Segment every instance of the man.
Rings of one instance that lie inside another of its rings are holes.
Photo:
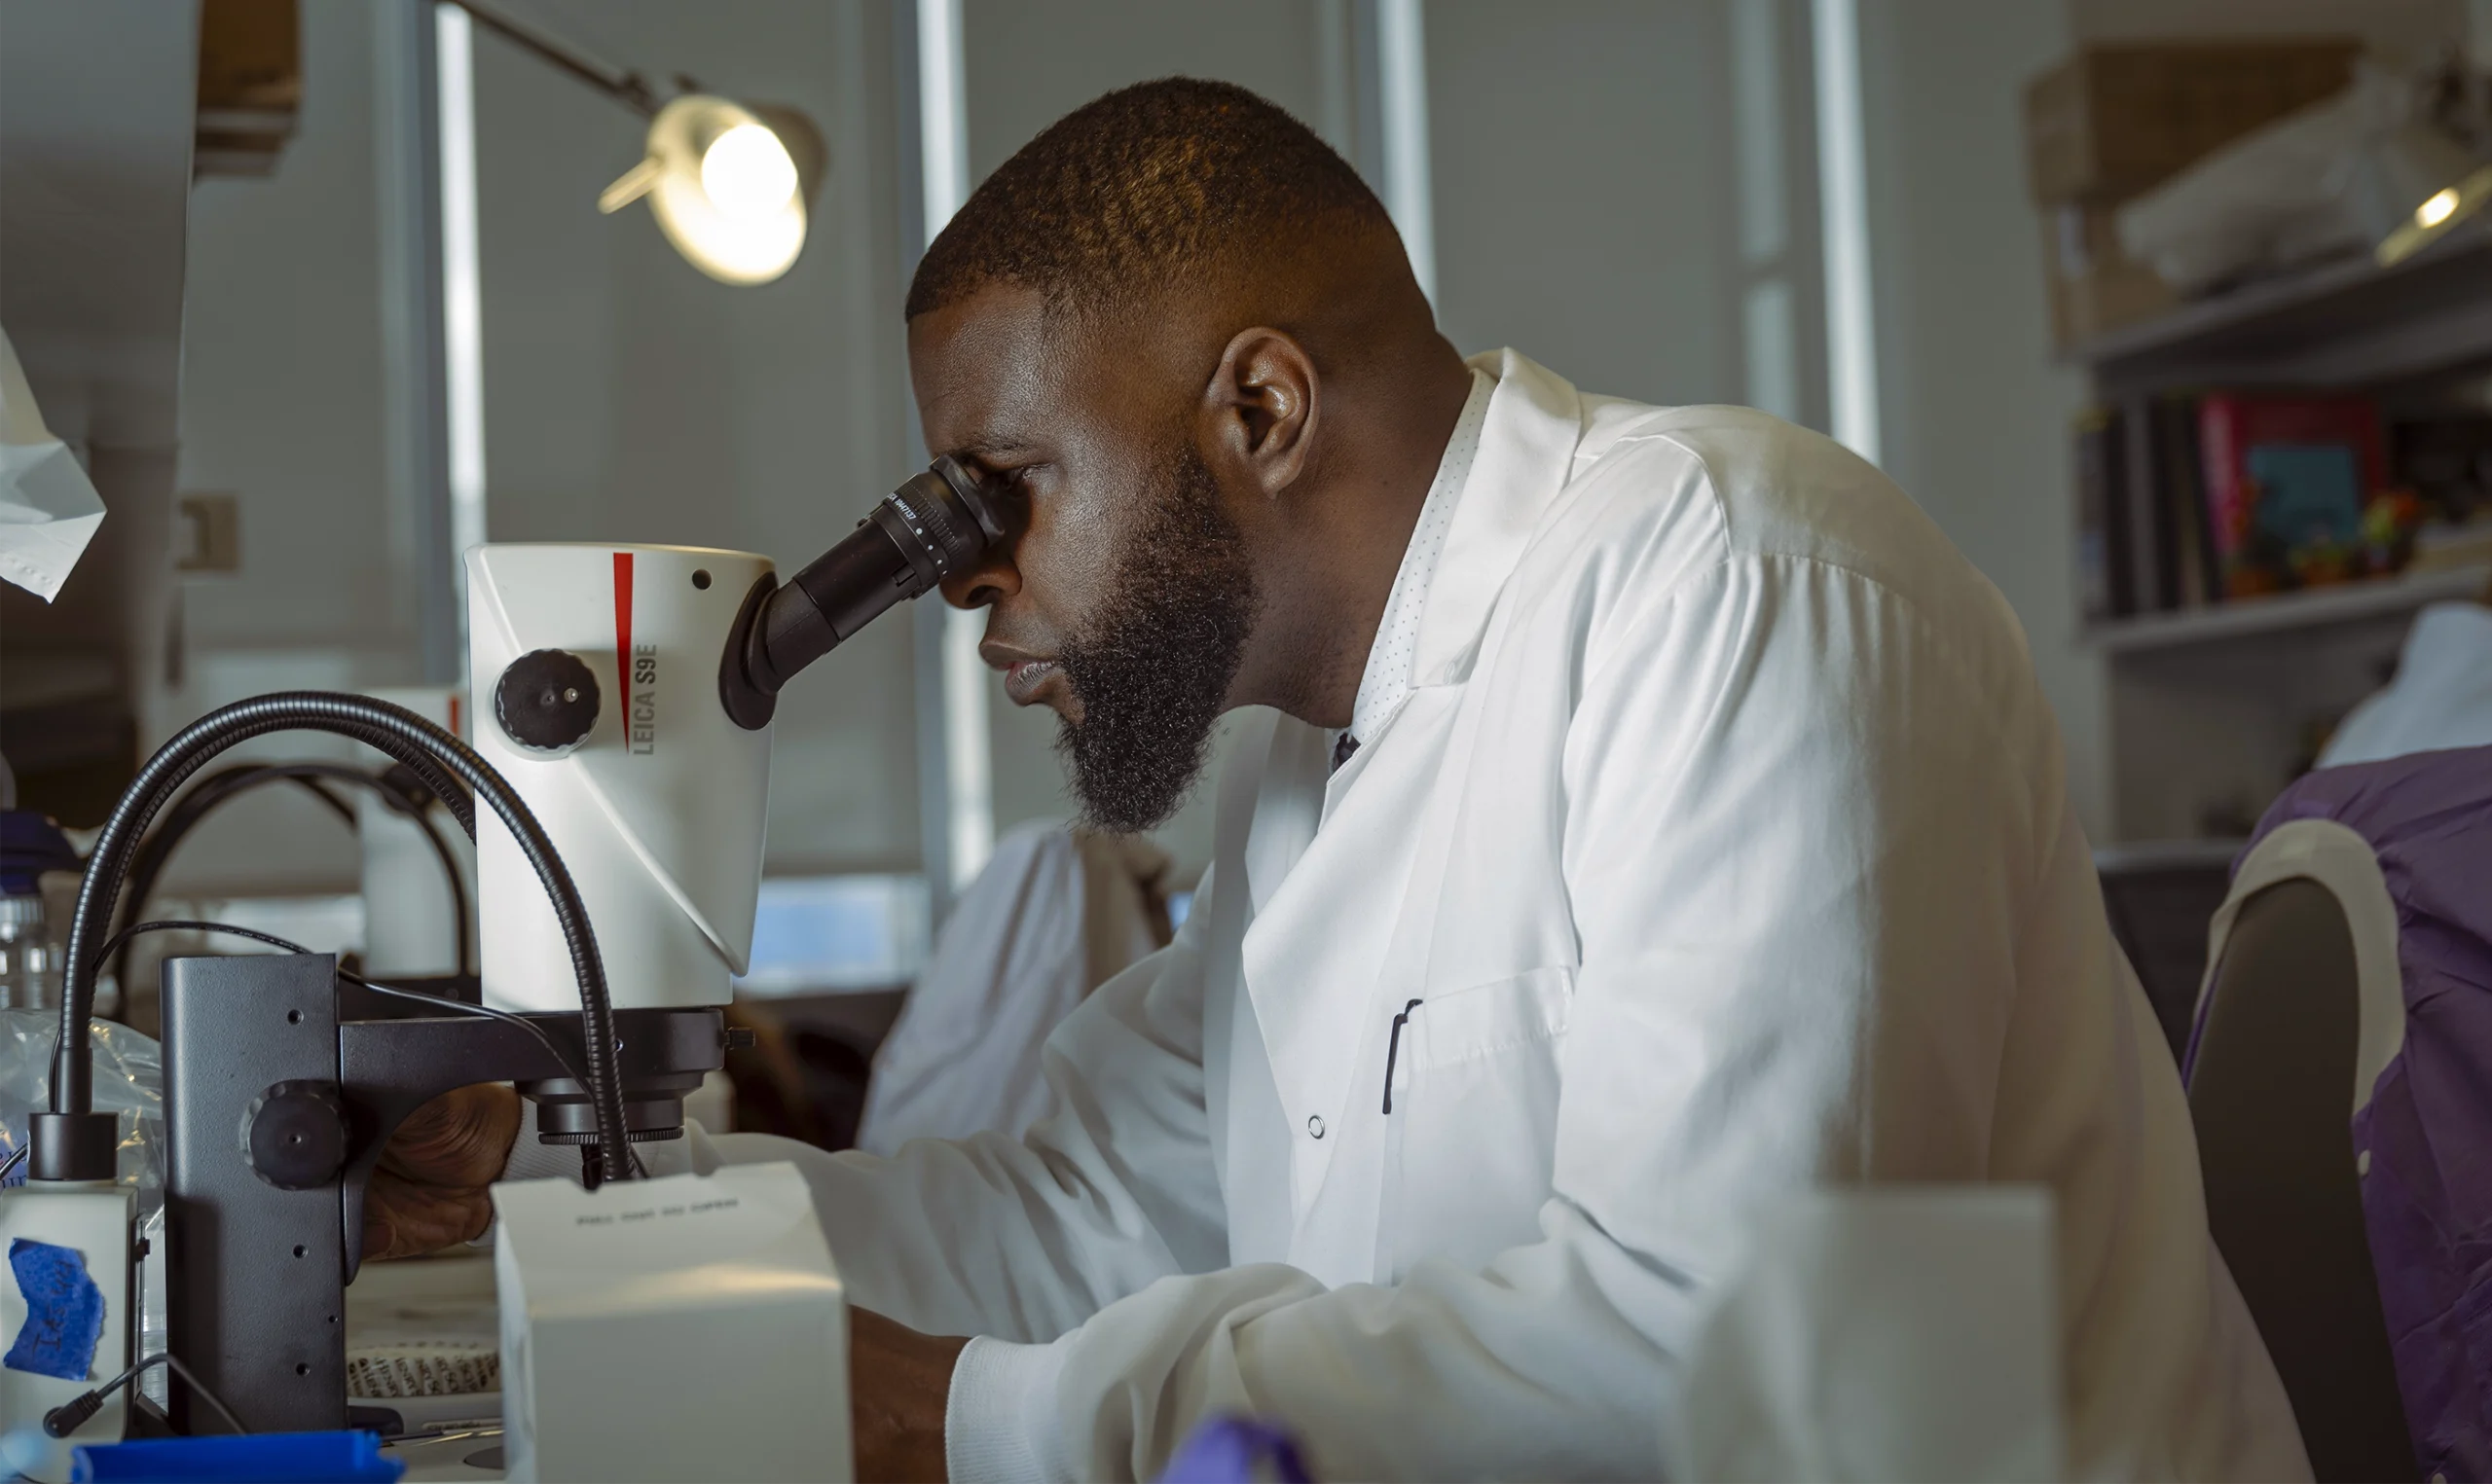
[[[1174,943],[1093,994],[1047,1045],[1054,1109],[1025,1140],[918,1141],[888,1161],[726,1139],[675,1147],[678,1160],[793,1158],[805,1167],[859,1314],[854,1401],[861,1477],[1149,1477],[1207,1413],[1249,1411],[1296,1431],[1322,1477],[1652,1476],[1692,1319],[1762,1200],[1821,1182],[2027,1180],[2055,1192],[2071,1464],[2082,1475],[2274,1478],[2307,1471],[2278,1382],[2207,1234],[2187,1111],[2141,990],[2110,944],[2050,717],[2004,602],[1878,472],[1821,438],[1736,408],[1658,410],[1588,395],[1512,351],[1464,360],[1439,336],[1385,213],[1349,168],[1301,125],[1240,89],[1176,79],[1114,92],[1056,124],[989,178],[927,253],[908,299],[911,371],[929,441],[1011,493],[1017,529],[945,596],[991,612],[983,651],[1017,703],[1051,706],[1090,822],[1128,831],[1162,820],[1191,786],[1217,715],[1257,706],[1221,785],[1212,875]],[[482,1093],[409,1140],[399,1169],[452,1186],[494,1175],[517,1111]],[[482,1225],[472,1194],[433,1192],[428,1213],[448,1236]],[[510,1174],[569,1172],[569,1153],[520,1143]],[[471,1149],[463,1169],[416,1147],[434,1133]]]

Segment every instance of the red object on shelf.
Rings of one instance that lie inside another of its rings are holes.
[[[2366,396],[2273,397],[2215,393],[2200,402],[2200,444],[2210,530],[2215,540],[2227,597],[2245,597],[2285,586],[2288,553],[2261,553],[2255,540],[2259,490],[2250,469],[2252,451],[2265,446],[2346,447],[2353,452],[2362,488],[2354,492],[2357,510],[2389,482],[2381,423],[2376,405]]]

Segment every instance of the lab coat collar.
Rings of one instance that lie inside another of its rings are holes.
[[[1519,561],[1531,534],[1567,479],[1583,434],[1583,402],[1571,383],[1511,348],[1474,354],[1465,363],[1495,380],[1474,461],[1459,491],[1442,554],[1425,596],[1412,667],[1412,689],[1459,683],[1467,677],[1496,597]],[[1372,760],[1383,736],[1367,740],[1336,778],[1329,734],[1287,717],[1275,717],[1259,771],[1262,778],[1241,865],[1259,914],[1301,855],[1328,813],[1328,795],[1337,796]]]
[[[1460,491],[1438,564],[1425,596],[1413,663],[1413,689],[1458,683],[1467,677],[1496,597],[1520,561],[1528,538],[1569,476],[1583,430],[1583,403],[1573,384],[1510,348],[1475,354],[1465,363],[1495,380],[1477,453]],[[1240,759],[1256,757],[1260,785],[1251,803],[1241,798],[1237,806],[1253,811],[1238,867],[1259,914],[1302,854],[1326,815],[1328,785],[1335,781],[1329,733],[1275,714],[1265,722],[1272,730],[1247,739]],[[1344,787],[1373,760],[1382,736],[1363,742],[1338,779]]]
[[[1582,401],[1572,384],[1510,348],[1472,356],[1467,363],[1496,379],[1475,461],[1463,488],[1424,606],[1412,668],[1413,688],[1457,683],[1466,678],[1494,601],[1522,555],[1528,537],[1568,476],[1582,430]]]

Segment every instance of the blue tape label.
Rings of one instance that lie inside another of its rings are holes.
[[[82,1253],[75,1249],[18,1238],[12,1241],[8,1259],[29,1314],[0,1364],[12,1369],[72,1382],[89,1380],[102,1332],[105,1299],[88,1272]]]

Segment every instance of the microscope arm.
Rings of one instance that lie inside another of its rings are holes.
[[[351,1284],[362,1262],[365,1199],[371,1176],[399,1124],[426,1103],[450,1091],[481,1081],[540,1081],[568,1078],[571,1074],[545,1047],[516,1026],[482,1017],[448,1016],[342,1022],[337,1029],[341,1090],[352,1150],[340,1173],[340,1234],[344,1281]],[[563,1035],[563,1029],[547,1026],[549,1032]]]
[[[517,1025],[482,1017],[419,1015],[340,1021],[338,1032],[341,1085],[355,1147],[341,1172],[341,1235],[346,1282],[359,1272],[366,1189],[391,1134],[417,1107],[447,1092],[481,1082],[511,1081],[537,1105],[537,1137],[593,1147],[586,1112],[589,1092],[542,1042]],[[723,1064],[728,1035],[721,1013],[713,1007],[616,1011],[619,1075],[636,1087],[689,1091]],[[577,1017],[560,1014],[529,1017],[577,1061]],[[626,1104],[637,1135],[647,1138],[651,1131],[641,1126],[642,1104]]]
[[[572,1079],[581,1017],[564,1012],[528,1017],[566,1050],[560,1059],[523,1027],[501,1020],[430,1011],[409,1016],[338,978],[332,956],[295,954],[169,959],[164,970],[164,1038],[170,1349],[255,1431],[318,1430],[346,1426],[345,1286],[360,1268],[364,1209],[372,1174],[398,1125],[436,1095],[478,1082],[511,1080],[537,1103],[539,1130],[593,1150],[596,1137],[586,1090]],[[618,1075],[654,1088],[688,1089],[723,1063],[726,1038],[720,1011],[706,1007],[615,1012]],[[189,1394],[175,1391],[175,1423],[191,1425]]]

